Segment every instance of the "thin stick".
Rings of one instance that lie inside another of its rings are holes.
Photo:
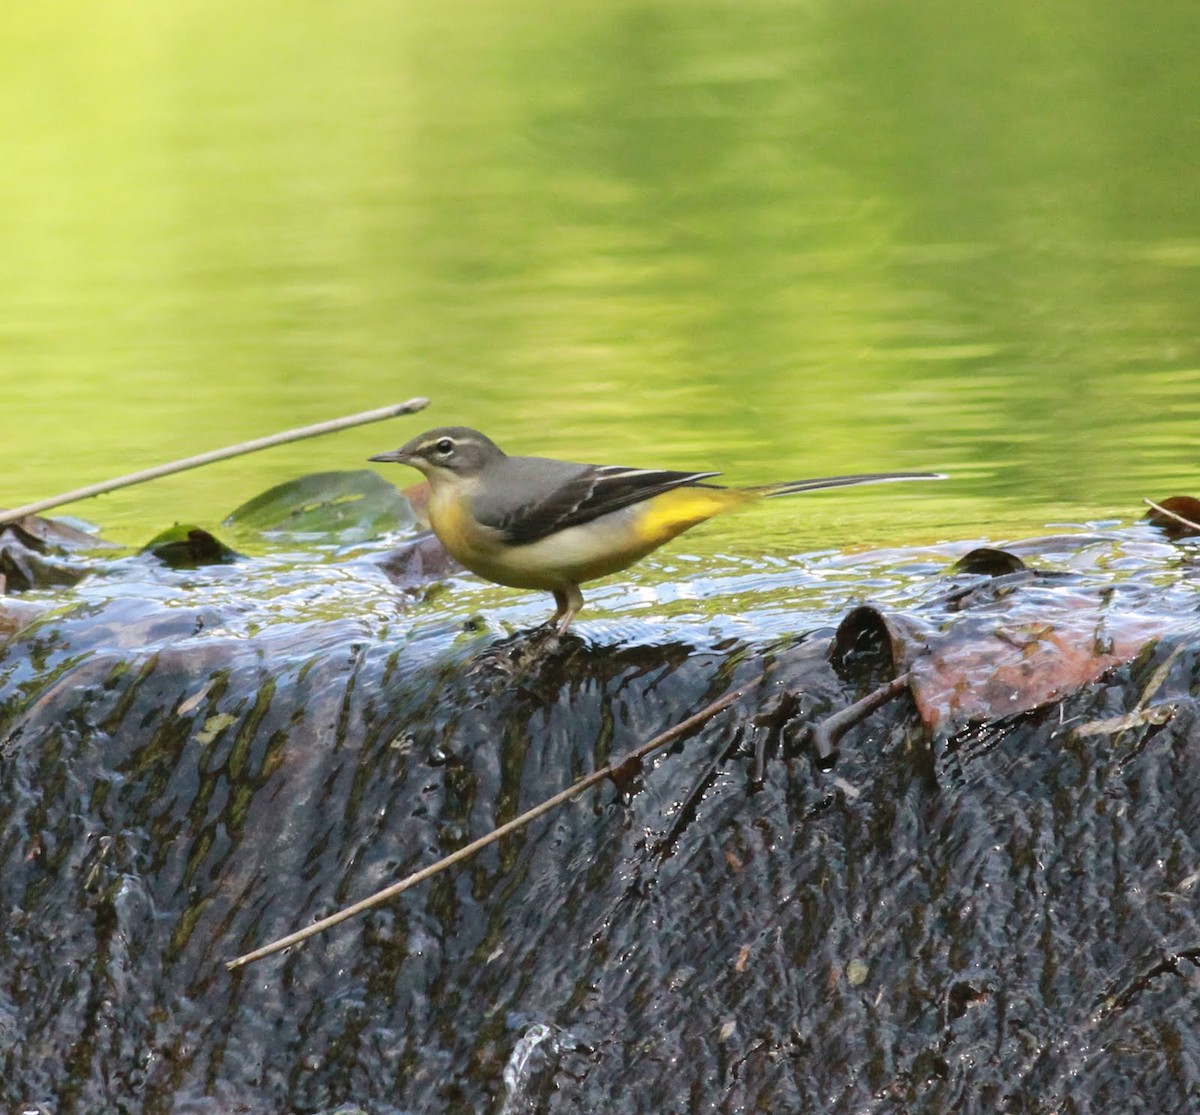
[[[635,765],[653,752],[703,724],[745,695],[763,679],[759,676],[729,693],[627,754],[624,758],[590,774],[522,814],[447,856],[362,900],[285,937],[281,938],[226,963],[227,969],[233,970],[295,945],[364,911],[387,901],[419,883],[471,857],[489,845],[526,826],[537,818],[574,798],[590,787],[617,774],[626,765]]]
[[[831,765],[836,758],[840,740],[850,728],[862,722],[874,711],[902,694],[911,682],[911,674],[906,672],[873,691],[857,702],[829,716],[812,729],[813,743],[821,766]]]
[[[0,510],[0,525],[59,506],[233,457],[390,418],[419,411],[428,405],[428,399],[418,397],[401,403],[283,432],[168,463],[51,497],[11,510]]]

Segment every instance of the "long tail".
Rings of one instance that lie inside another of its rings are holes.
[[[764,485],[747,488],[743,490],[755,493],[765,498],[771,498],[822,489],[887,482],[918,480],[938,480],[946,478],[946,474],[925,472],[899,472],[895,473],[874,473],[818,478]]]

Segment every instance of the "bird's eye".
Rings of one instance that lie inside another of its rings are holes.
[[[446,456],[450,455],[454,448],[454,442],[448,438],[443,438],[438,441],[435,446],[435,450],[439,455]]]

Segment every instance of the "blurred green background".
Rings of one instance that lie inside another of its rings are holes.
[[[424,393],[435,404],[423,415],[262,454],[66,509],[133,543],[176,520],[211,522],[265,488],[309,470],[355,467],[431,424],[475,424],[510,450],[625,464],[721,469],[737,483],[883,468],[942,468],[952,481],[788,500],[696,534],[692,550],[758,544],[772,550],[1012,534],[1140,513],[1140,497],[1200,491],[1200,83],[1195,78],[1200,6],[1175,2],[962,4],[961,0],[550,3],[545,0],[343,0],[339,3],[111,0],[8,0],[0,9],[0,399],[4,433],[2,506],[222,445]]]

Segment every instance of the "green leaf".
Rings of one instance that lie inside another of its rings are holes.
[[[415,519],[408,501],[396,487],[371,470],[308,474],[270,489],[239,507],[226,518],[223,525],[274,536],[331,538],[344,543],[361,541],[414,525]]]

